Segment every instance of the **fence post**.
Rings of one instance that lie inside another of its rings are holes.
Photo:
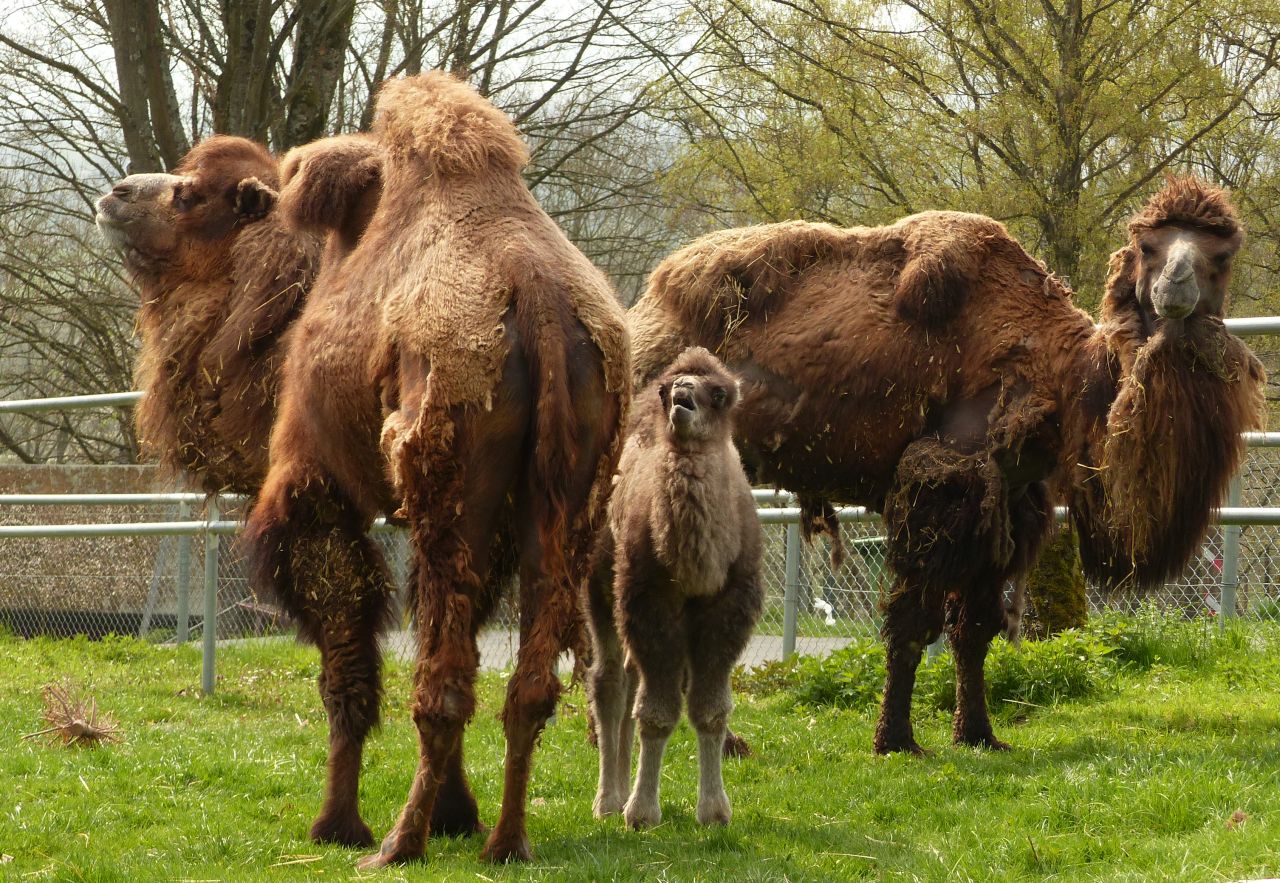
[[[184,644],[189,641],[189,602],[191,538],[188,534],[177,537],[177,593],[176,632],[175,639],[177,643]],[[185,502],[180,502],[178,508],[178,519],[185,522],[190,516],[190,506]]]
[[[1223,554],[1221,575],[1219,623],[1225,628],[1227,620],[1236,616],[1239,558],[1239,544],[1241,528],[1239,525],[1228,525],[1223,528]],[[1230,482],[1227,498],[1227,507],[1239,507],[1241,499],[1241,477],[1238,473]]]
[[[219,540],[218,535],[207,528],[204,535],[204,606],[202,672],[202,692],[206,695],[213,695],[215,682],[215,649],[217,606],[217,585]],[[210,496],[206,505],[206,526],[218,520],[219,516],[218,502],[216,496]]]
[[[795,652],[797,626],[800,564],[800,529],[798,523],[791,523],[787,525],[785,547],[784,621],[783,648],[783,659],[789,659]]]

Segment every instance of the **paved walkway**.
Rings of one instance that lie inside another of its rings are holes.
[[[499,630],[482,631],[478,642],[481,658],[480,665],[483,670],[511,670],[519,640],[515,630]],[[782,658],[782,636],[757,634],[752,637],[740,660],[748,666]],[[798,636],[796,644],[796,651],[803,655],[823,656],[846,645],[853,639],[849,637],[812,637]],[[411,660],[416,652],[411,631],[401,630],[387,635],[383,642],[388,654],[403,660]],[[569,663],[562,660],[562,670],[568,670]]]

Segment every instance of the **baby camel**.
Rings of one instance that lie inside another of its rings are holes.
[[[687,349],[639,396],[604,527],[599,534],[586,600],[595,652],[590,681],[593,708],[599,728],[600,778],[594,809],[598,818],[622,810],[629,826],[640,829],[660,822],[659,781],[664,748],[681,714],[682,693],[687,693],[689,716],[698,734],[700,773],[696,818],[701,824],[728,824],[731,813],[721,774],[721,750],[732,705],[729,676],[761,612],[763,595],[759,577],[762,537],[750,489],[732,440],[732,411],[738,400],[737,381],[714,356],[701,347]],[[638,670],[639,680],[635,709],[642,738],[635,788],[623,807],[633,731],[629,706]]]

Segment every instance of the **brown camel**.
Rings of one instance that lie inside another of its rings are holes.
[[[275,411],[275,398],[287,327],[294,321],[317,271],[321,240],[311,235],[299,236],[286,229],[274,209],[279,185],[278,161],[264,148],[241,137],[214,136],[191,150],[172,174],[138,174],[123,179],[97,202],[97,225],[121,252],[127,270],[141,289],[140,327],[142,342],[136,381],[146,394],[135,415],[143,450],[174,470],[187,470],[205,491],[256,492],[266,472],[267,442]]]
[[[121,181],[98,202],[98,226],[118,248],[141,289],[139,384],[147,393],[135,416],[146,451],[174,470],[185,470],[207,491],[258,494],[267,471],[267,443],[276,413],[276,396],[290,334],[316,276],[325,235],[330,233],[326,260],[334,261],[352,247],[378,198],[380,153],[368,136],[345,137],[292,151],[281,165],[264,147],[239,137],[214,136],[192,150],[172,174],[133,175]],[[310,831],[315,840],[369,846],[375,841],[358,813],[359,758],[365,736],[377,720],[380,697],[380,658],[376,637],[384,622],[392,589],[379,547],[362,538],[299,549],[302,562],[292,580],[266,583],[290,588],[276,597],[322,653],[321,694],[330,718],[331,757],[327,804]],[[431,820],[432,833],[459,834],[479,830],[475,807],[459,765],[451,773]],[[334,609],[324,585],[341,573],[365,590],[367,604],[349,610],[341,593]],[[390,513],[395,507],[379,468],[368,485],[376,500],[365,504]],[[281,179],[293,181],[281,202],[276,198]],[[381,420],[375,401],[373,422]]]
[[[586,595],[594,651],[590,680],[591,703],[599,726],[600,785],[593,809],[598,818],[623,810],[627,823],[636,829],[655,825],[662,819],[658,796],[663,751],[680,714],[683,693],[687,695],[689,717],[698,733],[700,772],[696,817],[701,824],[728,824],[731,812],[721,775],[721,758],[732,701],[729,678],[763,607],[763,588],[759,578],[762,536],[751,491],[732,440],[732,413],[738,398],[736,381],[705,348],[686,350],[638,397],[628,440],[623,450],[606,523],[600,530]],[[641,734],[641,755],[634,790],[623,808],[630,765],[632,665],[640,677],[635,707]]]
[[[983,665],[990,641],[1004,626],[1003,585],[1027,572],[1052,524],[1052,501],[1069,499],[1087,573],[1106,582],[1150,586],[1180,572],[1196,549],[1244,452],[1240,432],[1259,424],[1263,371],[1255,357],[1222,325],[1232,261],[1243,236],[1226,193],[1189,178],[1171,180],[1130,224],[1130,244],[1113,255],[1100,327],[1072,304],[1071,293],[989,217],[933,211],[873,230],[794,222],[725,231],[701,238],[661,263],[630,315],[637,377],[652,378],[684,347],[699,344],[715,351],[742,380],[743,402],[735,425],[744,460],[760,479],[799,492],[811,520],[833,524],[829,500],[864,504],[883,513],[896,580],[884,602],[888,673],[875,750],[920,752],[910,724],[910,698],[922,649],[946,627],[956,659],[957,695],[953,737],[959,743],[1005,748],[992,732],[985,701]]]
[[[412,530],[416,624],[420,648],[412,711],[421,741],[420,763],[404,811],[366,867],[420,858],[434,807],[456,801],[448,782],[460,780],[462,732],[474,709],[477,630],[494,608],[502,576],[519,566],[521,643],[503,714],[508,746],[503,805],[483,854],[496,861],[530,857],[524,814],[533,745],[554,708],[561,686],[554,667],[558,655],[580,639],[574,588],[585,576],[590,538],[601,516],[629,398],[629,350],[624,317],[605,279],[542,211],[520,178],[527,152],[509,119],[464,83],[438,72],[386,83],[379,96],[373,135],[381,152],[376,207],[351,226],[350,247],[332,245],[295,334],[282,385],[280,414],[271,437],[271,471],[248,523],[257,580],[288,596],[309,585],[326,587],[314,607],[334,619],[380,612],[382,591],[364,547],[364,527],[393,491]],[[376,698],[367,664],[346,669],[347,659],[368,658],[366,618],[347,627],[324,672],[327,687]],[[315,205],[314,221],[337,227],[345,223],[322,210],[326,203],[298,198],[298,205]],[[358,769],[358,744],[340,746],[345,771]],[[332,187],[348,163],[330,163]],[[318,561],[331,570],[303,579]],[[346,564],[338,569],[334,547],[346,551]],[[503,546],[515,549],[515,561],[495,552]],[[293,200],[290,181],[281,199]],[[326,155],[321,141],[312,160]]]

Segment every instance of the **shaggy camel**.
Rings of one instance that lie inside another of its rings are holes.
[[[274,208],[279,184],[278,162],[265,148],[240,137],[214,136],[191,150],[172,174],[135,174],[122,180],[97,202],[97,227],[122,253],[125,267],[141,289],[141,354],[137,367],[137,384],[146,394],[135,415],[143,450],[173,470],[187,470],[206,491],[256,492],[266,472],[267,449],[286,330],[296,317],[317,270],[321,240],[314,236],[297,236],[285,228]]]
[[[706,349],[692,348],[682,355],[638,397],[604,526],[598,536],[585,598],[594,650],[590,681],[592,709],[599,724],[600,787],[593,807],[597,818],[623,810],[628,825],[638,829],[660,822],[659,783],[664,748],[680,716],[682,693],[687,693],[689,717],[698,733],[700,770],[697,817],[701,824],[728,824],[731,812],[721,775],[721,758],[731,706],[730,675],[762,609],[763,591],[759,578],[762,538],[751,490],[732,442],[732,413],[737,401],[736,381]],[[641,752],[635,787],[623,808],[633,730],[629,705],[634,688],[623,653],[640,675],[635,707],[641,734]]]
[[[192,150],[172,174],[133,175],[123,180],[98,201],[98,226],[122,252],[126,267],[141,287],[139,384],[147,393],[136,414],[144,449],[173,470],[184,469],[207,491],[257,495],[267,471],[267,443],[276,413],[276,396],[291,330],[316,276],[325,235],[330,233],[326,260],[333,262],[352,247],[378,198],[380,157],[374,140],[359,136],[326,140],[322,152],[308,146],[291,152],[281,164],[261,146],[238,137],[214,136]],[[319,556],[303,563],[277,599],[322,653],[320,691],[329,716],[331,749],[326,805],[310,831],[314,840],[371,846],[374,837],[358,815],[359,760],[365,735],[377,721],[381,665],[376,636],[385,619],[392,589],[379,547],[361,537],[297,550],[299,556]],[[432,833],[459,834],[478,830],[475,806],[459,764],[450,773],[431,820]],[[322,586],[343,573],[366,590],[367,603],[350,609],[341,593],[335,606]],[[378,511],[394,510],[390,490],[378,468],[367,483]],[[276,192],[282,179],[291,184],[281,201]]]
[[[296,330],[282,385],[280,415],[271,435],[271,470],[249,521],[257,581],[288,597],[307,585],[326,587],[318,608],[380,614],[382,589],[370,580],[363,530],[379,505],[377,488],[390,486],[412,531],[418,658],[413,709],[421,740],[418,769],[404,811],[366,867],[421,858],[429,819],[441,800],[466,809],[474,820],[474,801],[446,791],[461,767],[462,730],[474,711],[477,630],[494,608],[502,577],[519,564],[521,643],[503,714],[508,749],[502,810],[483,852],[494,861],[529,858],[524,812],[532,749],[561,691],[554,660],[580,638],[574,587],[585,577],[590,539],[602,513],[630,395],[629,348],[624,316],[604,278],[541,210],[520,177],[527,151],[508,118],[461,81],[439,72],[390,82],[380,90],[373,134],[381,153],[378,202],[350,231],[358,234],[331,251]],[[348,550],[350,566],[304,582],[310,562],[336,560],[305,551],[337,547]],[[343,669],[339,660],[323,677],[355,677],[354,691],[376,705],[376,693],[360,683],[373,669]],[[373,633],[352,629],[335,657],[364,653]],[[323,201],[298,200],[316,207],[312,220],[335,225]],[[341,189],[344,162],[337,162],[329,186]],[[518,562],[496,553],[501,546],[516,549]],[[347,746],[348,763],[359,764],[358,747]],[[315,162],[326,154],[323,141],[313,148]]]
[[[946,627],[956,659],[957,699],[953,733],[957,743],[1005,748],[992,731],[985,700],[983,666],[991,638],[1004,627],[1003,585],[1028,572],[1052,523],[1052,501],[1069,500],[1087,574],[1106,582],[1149,586],[1180,572],[1196,549],[1244,451],[1239,432],[1259,423],[1263,372],[1256,358],[1222,325],[1232,261],[1243,236],[1226,193],[1189,178],[1171,180],[1130,223],[1130,243],[1112,256],[1100,327],[1072,304],[1070,291],[990,218],[932,211],[874,230],[795,222],[724,231],[699,239],[660,264],[630,316],[638,379],[654,377],[682,348],[700,344],[716,352],[741,379],[743,400],[735,426],[745,462],[761,480],[800,492],[810,519],[834,527],[829,500],[864,504],[883,513],[895,581],[883,604],[888,670],[875,750],[919,752],[908,712],[920,651]]]

